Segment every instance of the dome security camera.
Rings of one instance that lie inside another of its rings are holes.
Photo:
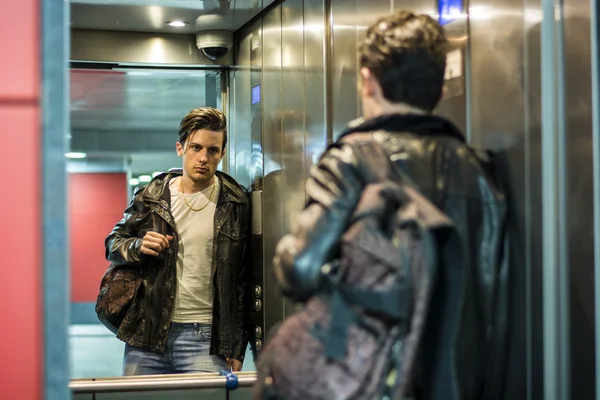
[[[221,30],[213,30],[209,31],[196,32],[196,45],[210,61],[217,61],[225,56],[233,46],[233,32]]]

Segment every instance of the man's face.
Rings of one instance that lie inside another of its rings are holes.
[[[176,145],[178,156],[182,157],[184,174],[190,178],[193,182],[201,184],[210,184],[216,172],[218,166],[224,154],[225,149],[223,148],[224,132],[200,129],[190,134],[186,142],[182,144],[178,142]]]

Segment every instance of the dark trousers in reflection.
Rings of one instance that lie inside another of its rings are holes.
[[[133,347],[127,344],[125,350],[123,368],[123,375],[143,375],[189,373],[217,373],[223,370],[227,370],[227,364],[223,358],[209,354],[211,338],[211,326],[207,324],[191,323],[172,323],[164,354]]]

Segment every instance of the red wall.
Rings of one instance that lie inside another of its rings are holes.
[[[0,53],[3,61],[0,65],[0,171],[11,177],[0,189],[2,196],[0,211],[1,230],[0,235],[0,265],[2,272],[0,283],[0,313],[3,329],[0,342],[0,354],[3,361],[0,365],[0,397],[4,399],[41,399],[43,383],[43,346],[41,234],[41,148],[42,144],[39,102],[40,98],[40,20],[38,0],[0,0],[0,12],[2,19],[0,26]]]
[[[105,258],[104,240],[114,226],[122,217],[127,204],[127,179],[125,173],[71,173],[69,177],[69,207],[71,274],[71,302],[96,302],[100,281],[109,264]]]

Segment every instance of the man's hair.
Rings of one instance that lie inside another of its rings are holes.
[[[367,30],[366,36],[359,48],[360,67],[367,67],[379,83],[386,99],[394,103],[403,103],[430,111],[435,108],[441,97],[443,87],[447,53],[449,49],[449,45],[443,29],[435,20],[426,15],[417,15],[404,11],[400,11],[391,15],[381,18]]]
[[[181,121],[179,129],[179,142],[183,145],[188,139],[191,133],[201,129],[219,132],[223,132],[223,145],[222,150],[225,149],[227,142],[227,129],[226,118],[222,111],[209,107],[205,107],[191,110]]]

